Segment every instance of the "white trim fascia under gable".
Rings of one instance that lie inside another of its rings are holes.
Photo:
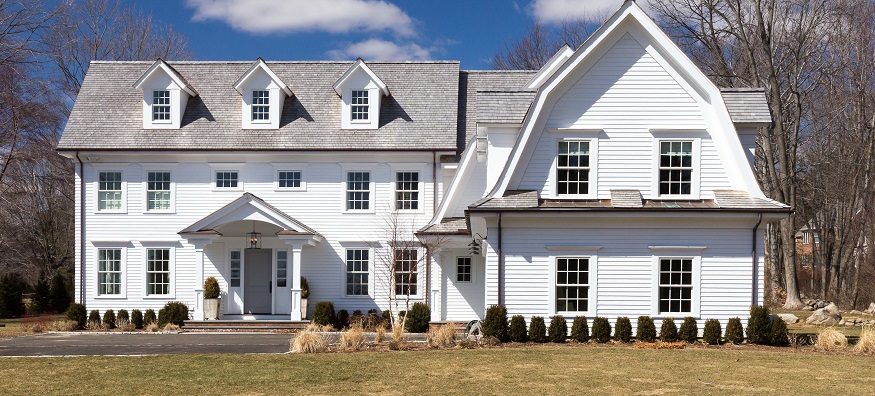
[[[511,184],[519,178],[522,171],[518,169],[534,148],[530,146],[535,131],[543,131],[546,120],[540,116],[548,104],[548,99],[557,100],[550,95],[585,61],[589,60],[591,54],[599,50],[608,38],[627,21],[635,24],[625,30],[630,33],[635,31],[636,25],[651,37],[650,42],[658,46],[658,50],[650,45],[644,47],[664,67],[667,63],[672,68],[679,69],[697,85],[696,93],[708,104],[703,110],[705,124],[713,126],[709,131],[720,150],[728,176],[739,188],[747,191],[754,197],[765,198],[750,168],[734,127],[719,90],[647,14],[633,1],[626,1],[597,31],[593,33],[557,71],[551,75],[538,91],[531,108],[524,120],[519,137],[496,185],[486,196],[490,197],[503,196]],[[671,61],[658,54],[660,50],[665,52]],[[687,87],[691,87],[683,83],[682,78],[680,83]]]
[[[462,160],[458,165],[455,173],[449,187],[439,205],[431,221],[423,227],[439,224],[445,218],[447,213],[450,208],[455,208],[459,203],[457,201],[462,189],[467,185],[467,180],[471,178],[471,173],[476,168],[477,164],[475,153],[476,153],[476,137],[469,142],[461,156]]]
[[[526,87],[529,89],[537,89],[541,87],[545,81],[551,77],[574,53],[574,50],[566,43],[561,47],[531,79],[527,82]]]
[[[333,88],[337,94],[337,95],[342,96],[345,83],[354,73],[355,71],[359,69],[363,70],[378,87],[383,96],[389,96],[390,92],[386,84],[367,66],[362,58],[358,58],[354,64],[334,83]]]
[[[220,225],[239,220],[248,220],[245,218],[236,219],[229,217],[245,206],[252,206],[254,209],[267,218],[274,224],[285,229],[291,230],[303,233],[312,233],[309,229],[302,224],[288,220],[286,215],[278,212],[272,208],[262,204],[258,198],[253,195],[245,192],[243,195],[225,206],[198,221],[180,232],[182,234],[214,229]]]
[[[141,89],[142,85],[149,79],[156,70],[160,69],[166,73],[177,86],[191,96],[198,96],[197,92],[194,88],[187,84],[183,78],[171,67],[162,59],[158,58],[148,70],[133,84],[133,88],[137,89]]]
[[[272,71],[263,59],[260,56],[241,77],[233,84],[233,88],[242,95],[244,94],[243,86],[248,79],[254,74],[257,69],[263,70],[280,88],[287,96],[292,96],[293,94],[289,87]]]

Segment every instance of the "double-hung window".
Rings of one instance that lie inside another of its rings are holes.
[[[122,210],[122,172],[99,172],[98,179],[98,210]]]
[[[369,249],[346,249],[346,295],[355,296],[367,296],[369,292]]]
[[[166,211],[171,209],[171,189],[170,172],[160,172],[147,172],[147,211],[162,210]]]
[[[693,193],[693,141],[659,141],[659,165],[658,170],[659,176],[658,187],[660,196],[681,195],[689,195]]]
[[[147,295],[169,295],[171,288],[171,251],[167,248],[147,249]]]
[[[587,257],[558,257],[556,260],[556,312],[584,312],[589,310],[590,267],[589,269],[590,259]]]
[[[667,313],[692,313],[693,307],[693,258],[671,258],[661,257],[659,260],[658,306],[660,314]]]
[[[164,121],[169,122],[171,119],[170,90],[153,90],[152,115],[152,121]]]
[[[238,172],[234,171],[216,171],[215,174],[215,188],[238,188]]]
[[[230,253],[230,287],[241,287],[241,269],[242,255],[240,250],[231,250]]]
[[[467,283],[472,281],[472,257],[457,257],[456,268],[456,282],[462,282]]]
[[[395,295],[418,295],[418,274],[417,270],[418,258],[418,253],[416,249],[396,249],[394,260],[395,286]]]
[[[347,172],[346,191],[346,210],[370,210],[370,172],[364,171],[354,171],[352,172]]]
[[[252,94],[251,117],[252,121],[270,121],[270,100],[269,96],[270,92],[267,90],[253,90]]]
[[[587,195],[590,191],[590,141],[560,141],[558,144],[558,152],[556,172],[557,188],[557,196],[564,196]]]
[[[120,295],[122,292],[122,253],[121,249],[98,249],[98,295]]]
[[[367,90],[351,90],[351,121],[365,121],[369,120],[369,94]]]
[[[396,172],[395,189],[395,204],[396,210],[419,210],[419,172]]]

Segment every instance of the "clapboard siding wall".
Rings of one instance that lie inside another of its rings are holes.
[[[712,199],[714,190],[732,188],[719,153],[707,131],[710,126],[706,125],[701,106],[674,77],[631,35],[627,33],[581,77],[560,94],[546,120],[546,131],[540,134],[534,150],[516,189],[541,191],[542,196],[554,196],[555,175],[553,169],[558,147],[558,141],[571,138],[596,139],[598,150],[593,159],[597,164],[597,171],[591,178],[597,178],[597,199],[609,199],[611,189],[639,189],[645,199],[654,197],[653,184],[655,163],[656,141],[666,136],[675,137],[679,135],[661,135],[650,130],[677,130],[687,137],[701,140],[700,166],[701,198]],[[570,131],[566,128],[584,130],[580,132]]]
[[[440,261],[440,268],[437,272],[436,280],[445,291],[440,302],[440,320],[452,320],[460,322],[483,318],[485,313],[483,280],[484,274],[484,267],[482,257],[470,254],[466,249],[444,249],[441,254]],[[471,282],[460,282],[457,277],[457,257],[468,257],[472,258]],[[438,318],[431,318],[437,321]]]
[[[182,301],[193,307],[196,290],[203,280],[196,279],[195,248],[177,233],[244,194],[249,192],[319,232],[325,239],[316,246],[306,246],[302,252],[302,275],[308,278],[311,292],[310,307],[318,301],[333,301],[337,309],[389,309],[386,294],[388,276],[379,269],[386,266],[379,259],[387,256],[387,221],[394,210],[395,171],[417,171],[420,179],[419,211],[401,212],[398,218],[401,228],[410,233],[426,224],[434,211],[433,153],[394,152],[379,154],[344,154],[342,158],[324,153],[287,155],[273,154],[208,154],[151,155],[147,157],[102,155],[101,163],[85,164],[86,258],[85,280],[88,284],[85,303],[89,309],[156,309],[173,300]],[[145,295],[146,249],[152,247],[171,248],[175,257],[172,277],[175,292],[167,298],[150,298]],[[120,297],[97,297],[97,250],[100,246],[123,248],[125,293]],[[370,297],[347,297],[342,287],[345,278],[344,251],[348,247],[372,248],[370,268]],[[373,186],[371,204],[375,211],[367,213],[344,213],[345,171],[369,170]],[[170,171],[173,186],[174,213],[150,213],[146,212],[146,173],[151,170]],[[224,293],[228,290],[228,251],[243,248],[243,239],[222,237],[205,248],[204,276],[217,276]],[[123,180],[123,210],[118,213],[97,212],[97,174],[105,171],[121,171]],[[278,191],[275,187],[277,171],[282,170],[302,170],[306,189],[301,191]],[[237,170],[242,188],[234,190],[218,190],[212,186],[216,170]],[[265,248],[286,248],[274,236],[265,234]],[[421,301],[425,295],[425,270],[420,268],[419,295],[412,301]]]

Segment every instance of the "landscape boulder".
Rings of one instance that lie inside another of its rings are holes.
[[[875,315],[875,302],[871,303],[870,303],[869,307],[863,312],[870,314]]]
[[[782,319],[785,323],[790,324],[794,324],[799,322],[799,318],[795,315],[791,314],[777,314],[778,317]]]
[[[818,325],[837,325],[842,319],[840,311],[836,305],[831,303],[824,307],[816,310],[811,315],[806,321],[807,324]]]

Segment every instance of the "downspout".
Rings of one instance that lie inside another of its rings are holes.
[[[757,231],[762,221],[762,213],[758,213],[758,220],[752,231],[752,250],[751,254],[752,260],[752,285],[751,296],[752,306],[759,305],[757,300],[758,292],[758,281],[757,277],[758,273],[757,241]]]
[[[426,289],[425,302],[430,308],[431,286],[431,249],[427,247],[426,250]],[[437,209],[437,198],[438,194],[436,173],[437,165],[437,151],[433,151],[432,166],[432,178],[433,200],[433,217],[436,213]]]
[[[498,212],[498,240],[497,244],[498,264],[498,275],[497,273],[498,289],[497,293],[498,295],[498,304],[503,306],[503,278],[504,272],[503,268],[504,264],[504,260],[502,250],[502,212]]]
[[[84,168],[84,164],[79,155],[79,151],[76,151],[75,156],[79,164],[80,178],[80,198],[79,202],[80,208],[80,259],[79,278],[80,288],[79,303],[85,305],[85,262],[86,258],[85,251],[85,237],[86,233],[85,229],[85,189]]]

